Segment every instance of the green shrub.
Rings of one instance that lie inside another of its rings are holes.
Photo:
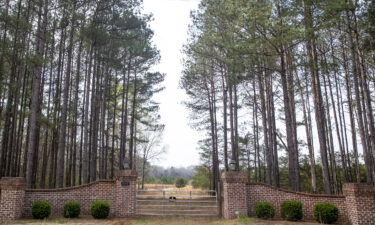
[[[182,188],[186,186],[187,182],[185,179],[181,178],[177,178],[176,181],[175,186],[178,188]]]
[[[75,218],[79,216],[80,212],[80,204],[76,202],[72,201],[71,201],[64,203],[63,212],[63,216],[66,218]]]
[[[258,218],[267,219],[273,218],[275,214],[275,208],[272,203],[266,202],[257,202],[255,205],[255,213]]]
[[[91,208],[91,215],[96,219],[104,219],[108,217],[110,210],[110,206],[108,202],[104,200],[98,200],[93,202],[92,201]]]
[[[339,212],[338,208],[334,205],[329,203],[318,203],[314,205],[313,214],[314,218],[317,222],[327,224],[331,224],[336,222],[338,218]]]
[[[44,219],[48,217],[51,213],[51,206],[48,202],[42,201],[37,201],[33,203],[32,208],[32,216],[36,219]]]
[[[283,201],[281,205],[281,217],[289,221],[297,221],[302,219],[303,217],[302,204],[300,201],[288,200],[287,201]]]

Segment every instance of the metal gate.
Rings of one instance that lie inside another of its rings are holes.
[[[137,190],[137,215],[149,215],[172,216],[217,216],[219,212],[217,193],[214,190],[200,191],[172,190]]]

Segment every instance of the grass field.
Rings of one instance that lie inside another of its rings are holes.
[[[70,219],[60,218],[54,218],[42,221],[34,220],[19,220],[12,222],[4,222],[1,224],[22,225],[28,224],[37,225],[51,225],[56,224],[79,225],[295,225],[299,224],[308,225],[315,225],[318,223],[304,222],[273,221],[268,221],[251,218],[242,218],[231,220],[227,220],[216,218],[188,217],[139,217],[141,218],[127,219],[118,219],[100,220],[96,220],[89,218]]]
[[[202,189],[197,189],[192,187],[191,185],[186,185],[185,187],[181,188],[175,188],[177,187],[173,184],[145,184],[145,189],[160,190],[190,190],[200,190]]]

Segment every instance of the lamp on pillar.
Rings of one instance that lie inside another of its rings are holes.
[[[128,170],[131,169],[130,166],[130,159],[126,157],[125,157],[123,161],[123,168],[124,170]]]
[[[232,171],[236,171],[236,161],[233,159],[231,159],[229,163],[229,170]]]

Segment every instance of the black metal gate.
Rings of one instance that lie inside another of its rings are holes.
[[[216,191],[212,190],[201,191],[179,190],[137,190],[137,215],[149,215],[172,216],[217,216],[219,212],[218,200]]]

